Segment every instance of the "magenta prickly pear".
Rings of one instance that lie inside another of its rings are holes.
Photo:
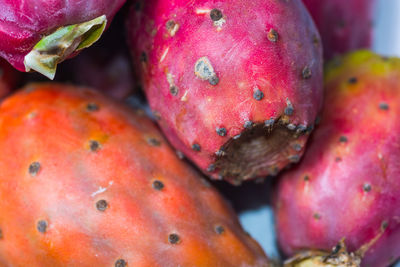
[[[326,98],[321,123],[316,130],[300,165],[283,176],[277,189],[276,210],[278,237],[282,249],[288,254],[292,254],[299,250],[307,248],[328,250],[344,237],[349,251],[355,251],[381,234],[381,236],[364,255],[361,266],[385,267],[400,257],[400,179],[400,149],[400,117],[400,88],[399,84],[400,74],[400,59],[381,57],[368,51],[359,51],[334,61],[328,66],[326,74]]]
[[[189,1],[179,0],[163,1],[149,0],[140,2],[131,10],[128,35],[134,59],[138,67],[145,92],[161,127],[171,143],[197,165],[202,171],[216,179],[225,179],[236,184],[248,179],[276,174],[287,165],[300,159],[307,139],[322,102],[322,54],[319,34],[301,1],[245,1],[235,0],[223,1],[205,0]]]
[[[75,0],[68,1],[56,0],[45,1],[41,0],[31,0],[27,1],[19,0],[12,1],[6,0],[0,0],[0,56],[4,58],[8,61],[17,69],[21,71],[35,70],[50,78],[54,78],[56,67],[58,63],[77,52],[89,46],[99,39],[106,26],[111,22],[112,18],[126,0],[87,0],[83,1]]]

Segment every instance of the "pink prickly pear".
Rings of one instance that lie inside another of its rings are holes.
[[[375,0],[303,0],[304,3],[309,10],[320,32],[323,44],[324,54],[327,59],[331,58],[332,56],[361,48],[367,48],[371,46],[372,24],[372,12]]]
[[[400,59],[392,58],[383,58],[368,51],[360,51],[348,55],[330,64],[326,74],[326,98],[321,123],[316,130],[301,164],[284,175],[277,189],[276,209],[278,236],[282,249],[288,254],[292,254],[301,249],[331,249],[339,239],[345,238],[349,251],[355,251],[375,238],[384,228],[384,232],[365,254],[361,266],[385,267],[400,257],[400,138],[399,134],[400,128],[400,87],[398,82],[400,78]]]
[[[140,2],[131,10],[128,33],[129,41],[136,64],[139,68],[141,79],[151,107],[158,118],[158,122],[171,143],[197,165],[202,171],[216,179],[225,179],[236,184],[248,179],[275,174],[290,163],[298,162],[322,101],[322,52],[318,33],[309,15],[301,1],[266,1],[262,0],[246,1],[236,0],[222,1],[208,0],[186,1],[182,0],[160,1],[150,0]]]

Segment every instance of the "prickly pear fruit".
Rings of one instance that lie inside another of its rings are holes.
[[[0,265],[5,266],[118,266],[267,266],[267,259],[257,243],[243,231],[231,209],[210,185],[180,160],[150,120],[100,95],[95,91],[74,88],[57,84],[32,84],[3,102],[0,107],[0,168]]]
[[[378,235],[383,228],[385,231],[378,241],[366,252],[362,262],[362,266],[386,267],[400,256],[400,168],[398,163],[400,159],[400,117],[400,87],[398,82],[400,78],[400,59],[392,58],[383,58],[368,51],[357,51],[329,64],[326,75],[326,98],[321,123],[316,130],[300,165],[283,176],[277,189],[277,196],[275,205],[277,221],[278,237],[282,249],[289,255],[300,249],[329,249],[340,239],[345,238],[349,251],[355,251]]]
[[[326,59],[332,58],[335,55],[362,48],[369,48],[371,44],[373,7],[376,0],[303,0],[304,3],[309,10],[314,20],[321,35],[323,45],[324,55]]]
[[[51,79],[54,77],[57,64],[77,52],[89,46],[99,39],[104,29],[111,21],[115,14],[126,0],[88,0],[84,1],[76,0],[69,1],[57,0],[44,1],[42,0],[32,0],[28,1],[20,0],[11,1],[7,0],[0,0],[0,57],[4,58],[8,61],[17,69],[21,71],[35,70],[43,74]]]
[[[236,184],[248,179],[275,174],[290,163],[298,162],[322,101],[322,55],[318,32],[301,1],[266,1],[262,0],[248,1],[232,0],[226,1],[200,0],[187,2],[183,0],[161,1],[149,0],[140,2],[131,11],[128,27],[128,36],[134,59],[141,72],[141,79],[151,107],[159,119],[159,123],[170,142],[196,164],[202,171],[216,179],[225,179]]]

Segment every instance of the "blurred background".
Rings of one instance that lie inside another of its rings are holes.
[[[279,251],[276,244],[274,229],[274,219],[272,211],[269,205],[269,189],[271,185],[267,184],[258,185],[250,184],[241,189],[249,192],[242,192],[239,199],[239,190],[233,188],[227,189],[223,189],[229,195],[234,194],[234,207],[240,211],[240,219],[245,230],[251,234],[261,245],[265,250],[269,257],[274,258],[279,258]],[[381,55],[390,56],[395,56],[400,57],[400,0],[377,0],[377,4],[374,12],[374,27],[373,50]],[[395,265],[395,267],[400,267],[400,262]],[[243,199],[244,194],[248,199]],[[355,10],[354,16],[358,16]]]

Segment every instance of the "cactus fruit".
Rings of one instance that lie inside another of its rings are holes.
[[[206,174],[216,179],[224,179],[236,184],[248,179],[276,174],[288,164],[298,161],[303,152],[305,144],[322,102],[322,53],[319,35],[307,11],[301,1],[269,1],[257,0],[253,1],[231,0],[225,1],[205,0],[189,1],[179,0],[163,1],[149,0],[140,2],[132,8],[128,24],[128,36],[135,64],[139,70],[145,93],[163,131],[173,146],[187,156]]]
[[[400,257],[400,164],[400,137],[398,133],[400,129],[400,86],[398,82],[400,78],[400,59],[382,57],[367,51],[357,51],[330,63],[327,69],[326,77],[325,104],[320,124],[312,137],[308,148],[300,165],[285,174],[278,185],[275,206],[279,242],[284,252],[291,255],[298,250],[307,248],[329,250],[340,239],[345,238],[349,251],[355,251],[378,235],[382,229],[386,230],[364,255],[361,266],[385,267]]]
[[[23,90],[6,99],[0,106],[0,206],[0,266],[56,267],[61,266],[114,266],[118,267],[141,266],[268,266],[267,260],[259,245],[244,232],[232,210],[211,186],[180,159],[148,118],[102,96],[98,92],[82,88],[78,90],[73,87],[55,84],[30,84]]]
[[[0,14],[0,57],[4,58],[12,64],[16,69],[23,71],[36,70],[51,79],[54,78],[56,67],[58,63],[87,47],[99,39],[106,26],[111,22],[112,18],[126,0],[88,0],[84,1],[76,0],[69,1],[55,0],[46,1],[40,0],[32,0],[28,1],[20,0],[11,1],[7,0],[0,0],[1,11]]]
[[[333,56],[361,48],[369,48],[371,44],[373,7],[376,1],[374,0],[303,0],[315,22],[320,33],[323,45],[324,55],[326,59],[332,58]]]

